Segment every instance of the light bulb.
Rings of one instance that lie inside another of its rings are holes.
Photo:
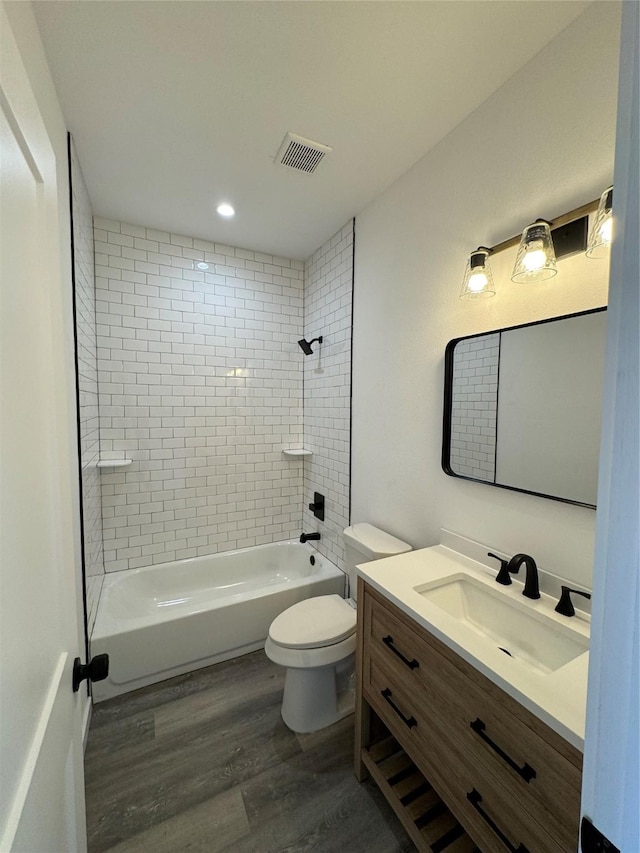
[[[590,258],[608,258],[613,234],[613,213],[612,209],[613,197],[613,187],[609,187],[601,196],[593,227],[592,228],[586,252],[586,256]]]
[[[527,270],[532,271],[538,270],[544,267],[546,260],[546,255],[543,249],[535,249],[533,250],[528,250],[524,256],[523,263]]]
[[[517,254],[513,272],[511,277],[512,281],[519,283],[540,281],[552,277],[557,273],[555,253],[549,224],[543,220],[537,220],[536,222],[526,227],[523,232]]]
[[[220,203],[216,209],[219,215],[228,218],[234,216],[235,212],[234,208],[228,203]]]
[[[484,247],[480,247],[470,254],[465,270],[460,296],[461,299],[484,297],[491,297],[496,294],[488,258],[491,250]]]
[[[473,272],[468,281],[468,289],[474,293],[478,293],[484,289],[488,282],[486,274],[482,271]]]
[[[600,230],[600,234],[602,241],[607,243],[611,243],[612,239],[612,231],[613,221],[610,215],[601,225]]]

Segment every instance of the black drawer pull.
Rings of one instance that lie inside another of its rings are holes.
[[[415,658],[410,660],[403,655],[399,650],[394,647],[393,643],[393,639],[390,634],[382,638],[382,642],[396,655],[411,669],[419,668],[419,662]]]
[[[486,735],[485,730],[486,726],[480,718],[476,718],[476,720],[470,723],[470,727],[478,734],[481,739],[485,742],[526,782],[528,783],[536,777],[536,772],[527,762],[521,767],[506,753],[494,742]]]
[[[475,788],[466,794],[467,798],[478,813],[511,853],[529,853],[528,849],[523,844],[519,844],[517,847],[512,844],[507,837],[487,814],[481,806],[482,796]]]
[[[383,697],[405,724],[409,728],[417,726],[417,722],[413,716],[406,718],[397,706],[391,699],[392,693],[389,688],[386,688],[380,691]]]

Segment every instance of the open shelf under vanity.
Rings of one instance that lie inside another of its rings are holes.
[[[362,749],[362,762],[399,818],[418,850],[427,853],[482,853],[478,848],[398,742],[378,720],[380,730],[375,741],[369,746]]]

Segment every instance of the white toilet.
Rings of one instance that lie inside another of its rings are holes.
[[[344,530],[345,557],[352,598],[345,600],[337,595],[326,595],[307,599],[292,606],[279,615],[271,625],[265,647],[266,654],[274,662],[287,668],[281,714],[286,725],[295,732],[309,733],[330,725],[353,711],[356,637],[356,615],[357,565],[366,562],[411,551],[410,545],[367,523],[358,523]]]

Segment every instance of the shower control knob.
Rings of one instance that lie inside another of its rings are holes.
[[[87,678],[90,682],[100,681],[106,679],[109,673],[109,658],[108,654],[100,654],[93,657],[88,664],[82,664],[80,658],[76,657],[74,661],[73,674],[73,692],[77,692],[82,681]]]

